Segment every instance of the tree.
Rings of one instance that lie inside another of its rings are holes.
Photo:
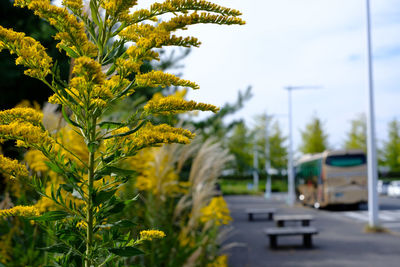
[[[256,118],[256,124],[252,131],[254,141],[257,145],[260,159],[259,164],[259,169],[264,169],[267,157],[266,153],[267,137],[268,133],[269,158],[271,167],[278,170],[283,169],[287,166],[287,149],[284,145],[287,138],[282,135],[282,133],[278,120],[272,123],[273,117],[266,114],[262,114]]]
[[[366,126],[366,118],[365,114],[359,114],[357,118],[352,120],[351,123],[351,127],[350,132],[347,133],[347,139],[345,142],[345,148],[348,149],[360,149],[364,151],[365,152],[367,151],[366,134],[367,131]]]
[[[305,154],[309,154],[318,153],[322,152],[327,149],[328,145],[328,140],[327,142],[328,135],[324,132],[322,122],[318,117],[314,116],[309,124],[307,124],[305,130],[301,131],[302,143],[300,147],[300,151]]]
[[[272,168],[278,169],[279,170],[283,169],[287,167],[287,147],[283,144],[286,142],[287,138],[285,135],[284,137],[278,121],[275,121],[271,128],[271,134],[269,138],[270,147],[271,163]]]
[[[388,141],[384,142],[384,146],[382,151],[382,155],[383,165],[389,167],[391,171],[399,172],[400,170],[400,123],[398,120],[394,119],[389,123],[388,128]]]
[[[239,122],[234,127],[232,136],[228,139],[228,146],[230,153],[234,156],[235,160],[235,164],[234,168],[236,169],[239,174],[243,174],[252,168],[253,152],[253,144],[250,137],[251,137],[249,132],[246,126],[243,122]]]

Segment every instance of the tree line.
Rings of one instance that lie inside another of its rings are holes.
[[[287,166],[287,157],[288,151],[287,136],[283,133],[281,125],[276,117],[262,114],[255,117],[250,127],[243,120],[236,123],[225,142],[231,153],[235,159],[231,167],[233,172],[239,175],[245,175],[250,173],[255,168],[265,173],[266,160],[270,161],[271,170],[277,173],[285,173]],[[400,172],[400,121],[395,118],[388,123],[387,130],[387,136],[384,141],[380,142],[378,148],[378,165],[389,172]],[[293,150],[298,151],[302,154],[313,154],[322,152],[326,150],[334,149],[328,142],[329,136],[322,120],[315,114],[306,125],[300,130],[301,138],[300,145]],[[367,152],[367,136],[366,118],[365,114],[360,114],[350,121],[349,130],[345,133],[345,137],[340,149],[359,149]],[[254,166],[254,157],[257,157],[257,166]]]

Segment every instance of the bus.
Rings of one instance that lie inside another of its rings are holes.
[[[362,203],[366,203],[368,199],[367,172],[366,156],[364,152],[360,150],[337,150],[335,151],[326,151],[322,153],[310,155],[305,155],[296,162],[295,167],[295,173],[296,191],[298,198],[303,204],[313,206],[316,208],[325,207],[329,205],[336,205],[343,204],[348,205],[352,204],[356,205]]]

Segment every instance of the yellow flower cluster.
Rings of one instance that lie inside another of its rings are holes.
[[[187,101],[181,98],[174,96],[168,96],[160,99],[153,99],[149,101],[144,107],[144,109],[147,113],[160,114],[180,113],[181,112],[197,110],[206,111],[211,111],[215,113],[220,109],[215,106],[210,104],[198,103],[194,101]]]
[[[30,150],[26,152],[24,158],[27,164],[32,171],[37,172],[45,172],[49,170],[48,166],[45,163],[45,161],[49,160],[43,155],[43,153],[38,150]]]
[[[48,132],[37,126],[32,125],[31,123],[25,122],[20,122],[16,121],[6,125],[0,125],[0,138],[9,139],[13,139],[21,141],[19,144],[21,146],[29,146],[33,145],[44,146],[52,144],[55,141],[49,136]]]
[[[101,65],[97,61],[85,56],[75,59],[72,73],[78,76],[84,77],[85,80],[89,82],[93,82],[97,84],[100,84],[104,82],[105,76],[101,69]]]
[[[50,69],[52,65],[52,58],[48,56],[46,52],[44,47],[37,41],[30,37],[26,37],[24,33],[16,32],[10,29],[7,29],[0,26],[0,51],[3,49],[8,49],[12,55],[14,53],[18,56],[16,60],[16,65],[22,65],[28,68],[24,73],[29,76],[39,79],[43,79],[50,73]]]
[[[14,108],[8,110],[0,111],[0,123],[3,124],[8,124],[12,122],[18,121],[23,122],[28,122],[36,126],[40,126],[42,124],[43,114],[40,112],[32,108]]]
[[[162,23],[156,27],[148,24],[144,24],[138,25],[135,24],[128,27],[123,30],[119,35],[124,38],[131,41],[135,42],[137,47],[143,50],[154,48],[160,48],[163,46],[180,46],[187,47],[194,46],[199,47],[200,43],[197,38],[193,37],[188,37],[184,38],[173,35],[169,31],[164,28]]]
[[[201,0],[168,0],[161,3],[155,3],[151,5],[149,9],[141,9],[133,13],[129,18],[129,23],[131,24],[139,22],[146,20],[151,19],[156,16],[170,12],[172,13],[179,12],[183,12],[191,10],[202,10],[215,13],[221,14],[225,16],[240,16],[242,13],[236,10],[220,6],[216,4],[207,1]]]
[[[29,173],[25,165],[21,164],[16,160],[13,160],[6,157],[0,154],[0,172],[10,177],[10,178],[21,177],[28,177]]]
[[[246,23],[240,18],[236,17],[229,17],[222,15],[218,15],[214,14],[206,13],[205,12],[201,13],[194,12],[194,13],[187,15],[188,14],[177,16],[172,18],[168,21],[160,23],[159,26],[160,27],[167,31],[174,31],[178,29],[185,29],[187,26],[201,23],[204,24],[210,23],[215,24],[221,24],[228,25],[235,24],[242,25]]]
[[[2,218],[14,216],[19,216],[26,217],[35,216],[39,216],[40,214],[39,210],[36,208],[32,206],[16,206],[12,208],[0,210],[0,218]]]
[[[140,238],[142,241],[147,240],[152,241],[150,240],[156,239],[160,239],[165,237],[166,236],[164,232],[159,230],[144,230],[140,232]]]
[[[217,225],[228,224],[232,219],[230,216],[230,212],[228,207],[225,201],[222,196],[218,196],[220,197],[216,197],[212,198],[208,206],[203,207],[201,210],[202,215],[200,218],[200,222],[205,223],[209,221],[215,221],[216,226]]]
[[[77,18],[72,14],[70,14],[66,8],[62,8],[51,4],[49,0],[15,0],[14,6],[25,7],[31,10],[34,10],[34,13],[40,17],[45,19],[59,31],[54,38],[61,41],[57,46],[60,50],[64,46],[69,48],[79,55],[93,57],[97,56],[98,50],[96,45],[89,41],[87,36],[86,36],[84,24],[83,22],[78,22]]]
[[[188,247],[192,248],[196,246],[196,241],[194,235],[193,237],[193,233],[187,233],[187,231],[181,231],[179,234],[178,238],[180,246],[183,247]]]
[[[183,194],[187,192],[190,185],[190,182],[183,182],[179,181],[179,177],[175,169],[175,165],[171,164],[172,158],[168,153],[164,153],[158,148],[153,148],[149,149],[140,150],[140,153],[129,159],[130,168],[134,168],[139,174],[136,179],[135,186],[138,190],[150,192],[164,200],[168,196],[175,196],[179,194]]]
[[[156,71],[152,71],[147,73],[142,74],[138,74],[136,77],[136,82],[138,86],[149,87],[155,87],[162,86],[160,87],[175,86],[181,86],[190,87],[194,89],[199,89],[199,86],[195,83],[187,80],[181,79],[176,76],[172,74],[161,72],[163,71]]]
[[[148,123],[136,132],[130,135],[122,137],[116,137],[115,140],[127,154],[131,154],[136,151],[146,147],[154,146],[162,144],[166,144],[177,143],[186,144],[190,143],[190,141],[196,135],[185,129],[172,127],[166,124],[154,125]],[[129,131],[129,128],[125,127],[113,132],[113,134],[125,133]],[[111,145],[115,142],[110,141],[106,142],[106,147]]]
[[[126,60],[122,58],[118,58],[115,64],[119,74],[122,76],[120,77],[126,77],[133,72],[139,73],[140,71],[140,66],[141,66],[140,62],[138,62],[131,60],[130,59]]]
[[[228,267],[228,259],[227,255],[221,255],[217,257],[213,263],[210,263],[205,266],[207,267]]]
[[[128,63],[133,66],[135,66],[132,64],[139,64],[139,68],[142,65],[144,60],[150,61],[155,60],[159,60],[159,53],[148,49],[144,49],[140,47],[135,46],[131,46],[127,49],[126,53],[129,57],[129,60],[133,62],[134,63]]]
[[[82,13],[83,5],[83,1],[81,0],[63,0],[62,4],[67,7],[72,11],[77,14],[81,14]]]
[[[137,4],[137,0],[105,0],[101,2],[101,5],[107,12],[111,17],[121,19],[119,20],[124,20],[128,19],[129,9]]]

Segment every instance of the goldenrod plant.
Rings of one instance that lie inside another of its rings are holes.
[[[162,230],[166,233],[166,237],[158,243],[147,243],[148,250],[156,252],[145,256],[141,263],[147,266],[228,266],[221,263],[226,261],[226,256],[221,255],[221,238],[226,232],[222,227],[230,223],[231,219],[228,207],[222,196],[216,190],[217,180],[227,162],[233,159],[226,150],[222,148],[221,144],[212,139],[203,141],[199,136],[190,145],[184,146],[177,144],[166,145],[160,148],[148,148],[141,151],[134,157],[125,163],[136,169],[138,173],[134,186],[127,186],[122,190],[130,192],[135,189],[140,191],[144,206],[137,203],[133,209],[143,221],[143,224],[150,228],[162,224]],[[189,169],[189,174],[182,173],[184,169]]]
[[[138,237],[134,235],[134,231],[124,231],[135,226],[129,219],[115,220],[115,216],[134,200],[122,200],[115,193],[127,181],[133,172],[121,167],[121,162],[136,154],[143,148],[172,143],[188,144],[194,136],[190,131],[165,124],[154,124],[154,117],[158,115],[173,114],[194,110],[217,111],[216,106],[168,97],[151,100],[140,108],[131,109],[131,117],[123,121],[103,121],[102,116],[110,106],[135,93],[138,88],[176,86],[198,89],[198,84],[158,70],[144,72],[141,67],[146,62],[160,59],[157,49],[168,46],[196,47],[201,44],[196,37],[181,37],[176,35],[177,31],[184,30],[191,25],[202,23],[225,24],[244,24],[239,11],[200,0],[168,0],[150,5],[147,9],[137,8],[137,0],[62,0],[62,6],[53,5],[50,0],[15,0],[14,6],[28,9],[51,24],[59,32],[53,37],[60,42],[56,46],[71,58],[71,71],[69,80],[62,80],[56,62],[46,53],[46,49],[37,41],[20,32],[0,26],[0,51],[5,49],[16,55],[16,64],[26,67],[25,74],[46,84],[53,93],[48,102],[59,104],[63,115],[70,128],[80,139],[83,153],[77,153],[63,141],[63,132],[53,132],[43,126],[41,113],[31,108],[18,108],[2,111],[0,115],[0,139],[5,140],[16,140],[17,146],[36,150],[45,159],[45,163],[60,179],[47,190],[47,176],[34,175],[32,170],[6,157],[2,157],[1,170],[17,183],[22,182],[30,184],[42,198],[50,200],[55,208],[42,214],[37,207],[17,207],[2,211],[1,216],[24,216],[40,225],[54,241],[46,250],[53,253],[53,264],[60,266],[123,266],[123,257],[132,257],[143,253],[138,247],[144,242],[165,236],[160,232],[149,232]]]

